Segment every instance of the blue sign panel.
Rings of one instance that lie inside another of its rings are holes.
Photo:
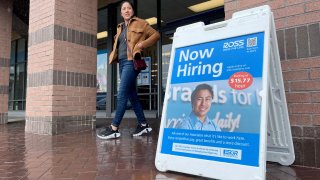
[[[175,50],[169,94],[166,95],[167,104],[165,112],[166,124],[163,135],[161,153],[223,162],[253,166],[259,166],[259,150],[260,128],[261,101],[260,92],[262,89],[262,77],[264,32],[252,34],[179,48]]]
[[[252,56],[260,55],[262,59],[263,44],[263,36],[262,32],[257,34],[254,34],[227,39],[206,43],[180,48],[176,49],[173,68],[172,71],[172,84],[181,83],[207,81],[228,79],[235,71],[249,71],[255,77],[261,77],[262,60],[258,61]]]

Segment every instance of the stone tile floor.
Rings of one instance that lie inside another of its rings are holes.
[[[174,172],[169,172],[165,173],[157,171],[154,165],[155,154],[157,145],[159,121],[155,120],[151,124],[154,129],[152,135],[135,138],[131,138],[130,133],[135,129],[135,121],[132,119],[122,123],[121,138],[114,140],[101,140],[96,137],[96,131],[89,131],[52,136],[31,134],[24,131],[24,122],[15,122],[0,126],[0,179],[11,179],[16,180],[23,179],[41,179],[45,180],[54,179],[77,179],[82,180],[99,179],[103,180],[108,179],[131,180],[151,180],[155,179],[164,180],[168,179],[173,180],[188,180],[207,179],[205,178]],[[292,166],[288,167],[268,163],[267,170],[267,180],[293,180],[297,179],[308,180],[320,180],[320,169],[316,169]],[[101,127],[102,122],[99,124],[97,120],[97,127]]]

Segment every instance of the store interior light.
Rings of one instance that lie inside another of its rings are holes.
[[[107,38],[106,37],[108,36],[108,32],[106,31],[101,31],[103,32],[99,32],[97,35],[97,39]]]
[[[145,19],[149,24],[150,25],[158,24],[157,23],[157,18],[155,17],[150,17],[152,18]],[[162,20],[161,22],[163,22]]]
[[[194,5],[187,7],[194,12],[200,12],[204,11],[218,7],[219,7],[224,5],[224,0],[210,0],[208,1]]]
[[[162,56],[170,57],[171,53],[172,52],[164,52],[163,51]]]

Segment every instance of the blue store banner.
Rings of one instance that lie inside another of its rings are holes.
[[[259,147],[261,116],[261,101],[260,92],[262,89],[262,77],[264,33],[260,32],[211,42],[203,43],[175,49],[174,55],[174,59],[169,87],[169,94],[166,95],[167,105],[165,112],[166,122],[163,135],[161,153],[187,157],[231,163],[259,167]]]

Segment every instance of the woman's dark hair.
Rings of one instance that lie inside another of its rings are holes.
[[[133,10],[135,9],[133,3],[131,1],[125,0],[126,1],[122,1],[120,7],[121,9],[123,5],[125,3],[129,3]]]
[[[123,1],[122,0],[120,7],[120,11],[124,3],[130,3],[128,4],[132,7],[133,13],[133,14],[130,18],[134,17],[135,13],[135,8],[132,2],[127,0]]]
[[[197,93],[201,90],[208,90],[210,93],[213,99],[213,91],[211,86],[207,84],[199,84],[192,93],[191,96],[191,103],[192,105],[195,100]]]

